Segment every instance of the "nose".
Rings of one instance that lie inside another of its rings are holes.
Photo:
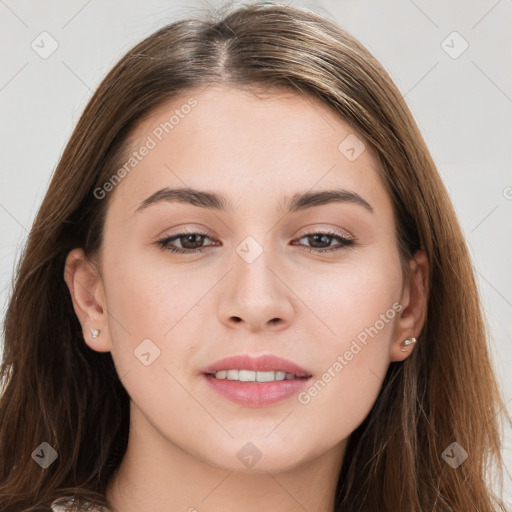
[[[264,251],[253,261],[244,259],[237,254],[233,260],[233,267],[226,277],[220,295],[218,310],[219,320],[230,328],[241,327],[252,333],[266,331],[279,331],[289,326],[295,313],[292,302],[293,293],[286,283],[286,276],[269,251]]]

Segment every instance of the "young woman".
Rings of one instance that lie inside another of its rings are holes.
[[[468,252],[450,200],[413,118],[387,73],[360,43],[332,22],[309,11],[278,4],[252,4],[212,18],[192,18],[167,25],[133,48],[108,74],[88,104],[62,156],[35,221],[19,267],[6,317],[0,408],[0,509],[5,512],[51,510],[160,511],[224,511],[397,512],[488,512],[506,509],[489,488],[489,468],[501,465],[499,421],[503,406],[490,362],[481,307]]]

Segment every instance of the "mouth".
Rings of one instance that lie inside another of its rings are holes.
[[[270,405],[290,398],[301,390],[312,377],[311,373],[292,362],[272,355],[266,355],[258,357],[251,357],[247,355],[239,355],[223,359],[203,369],[202,373],[211,388],[222,397],[241,405],[248,407],[261,407]]]
[[[312,377],[310,372],[291,361],[271,354],[267,354],[254,357],[247,354],[240,354],[221,359],[210,365],[202,369],[203,374],[215,375],[215,378],[222,379],[246,381],[267,382],[259,379],[282,380],[305,377]]]
[[[255,371],[244,369],[231,369],[229,370],[221,370],[214,373],[207,373],[206,375],[216,379],[244,382],[254,382],[261,383],[288,380],[305,379],[311,376],[300,376],[283,371]]]

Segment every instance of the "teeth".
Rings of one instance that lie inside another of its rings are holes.
[[[228,370],[227,373],[227,379],[230,380],[238,380],[239,375],[239,371],[237,370]]]
[[[233,380],[237,380],[245,382],[254,382],[256,379],[256,372],[247,370],[239,370],[238,373],[238,379],[231,379]]]
[[[277,379],[275,371],[270,371],[266,372],[262,371],[258,371],[260,372],[257,372],[257,376],[256,380],[259,382],[269,382],[281,379]]]
[[[293,380],[297,378],[294,374],[287,373],[282,371],[254,371],[242,369],[238,370],[225,370],[219,371],[214,374],[217,379],[237,380],[243,382],[268,382],[285,380]]]

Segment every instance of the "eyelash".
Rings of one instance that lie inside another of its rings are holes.
[[[355,239],[346,237],[331,231],[314,231],[303,235],[298,240],[309,236],[320,235],[338,239],[342,243],[338,247],[319,249],[308,247],[302,247],[301,249],[308,252],[319,253],[325,253],[343,250],[355,245]],[[191,249],[183,249],[171,246],[168,244],[172,241],[188,235],[196,235],[208,238],[210,238],[206,233],[193,231],[186,231],[172,236],[159,239],[156,243],[159,246],[163,249],[172,253],[189,254],[193,254],[199,252],[204,252],[203,248]]]

